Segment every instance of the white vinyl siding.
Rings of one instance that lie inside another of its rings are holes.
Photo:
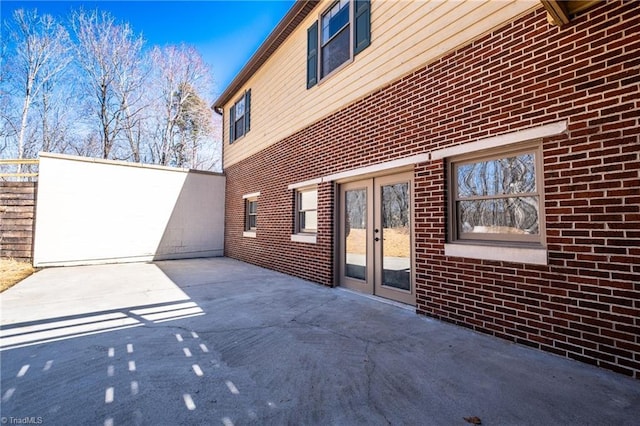
[[[542,5],[537,0],[513,1],[493,1],[489,0],[469,2],[415,1],[372,1],[371,3],[371,44],[333,78],[327,80],[331,84],[320,84],[308,89],[305,78],[307,65],[307,30],[333,2],[324,0],[298,27],[289,38],[249,80],[241,90],[251,87],[260,91],[261,96],[252,101],[252,126],[261,130],[245,134],[243,143],[224,146],[224,162],[225,168],[252,155],[385,85],[437,59],[453,49],[457,48]],[[228,139],[228,120],[224,127],[226,141]],[[230,108],[232,102],[224,107]]]

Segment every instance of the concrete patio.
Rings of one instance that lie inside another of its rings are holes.
[[[381,425],[385,424],[466,425],[465,417],[478,417],[484,425],[633,425],[640,420],[640,381],[417,315],[410,309],[339,289],[332,289],[226,258],[45,269],[1,295],[1,421],[9,423],[29,417],[43,424],[153,425],[176,424],[290,424]]]

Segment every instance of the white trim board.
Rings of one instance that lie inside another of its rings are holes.
[[[369,174],[381,172],[415,164],[429,161],[429,153],[425,153],[407,157],[363,167],[358,168],[322,177],[322,182],[329,182]]]
[[[474,142],[467,143],[437,150],[431,152],[431,160],[438,160],[459,155],[512,144],[561,134],[567,131],[567,121],[563,120],[554,123],[525,129],[479,140]]]
[[[305,243],[316,244],[317,239],[316,235],[302,234],[292,234],[291,237],[291,241],[296,242]]]
[[[156,164],[137,163],[128,161],[118,160],[112,160],[90,157],[79,156],[46,152],[39,152],[39,158],[48,158],[82,162],[85,163],[101,164],[105,165],[131,167],[135,168],[160,170],[167,171],[187,173],[199,173],[220,176],[224,176],[223,173],[209,171],[158,165]]]
[[[528,248],[506,247],[472,244],[446,243],[444,248],[446,256],[469,258],[520,263],[542,265],[548,265],[547,249],[543,248]]]
[[[315,185],[326,182],[330,182],[353,178],[370,174],[374,174],[433,160],[437,160],[462,154],[489,149],[561,134],[567,132],[568,126],[566,119],[554,123],[528,128],[463,144],[398,159],[362,167],[288,185],[289,190]],[[256,194],[247,194],[252,196]]]
[[[302,188],[320,184],[322,182],[322,178],[318,178],[310,180],[309,180],[288,185],[289,190]]]

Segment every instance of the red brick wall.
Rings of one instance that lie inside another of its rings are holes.
[[[320,186],[318,245],[290,242],[293,225],[293,193],[286,185],[338,172],[566,119],[569,132],[543,141],[546,232],[550,264],[546,266],[446,257],[443,250],[446,237],[446,185],[443,160],[420,164],[415,169],[415,219],[417,312],[473,329],[640,378],[640,2],[608,2],[591,9],[562,29],[548,25],[543,9],[530,14],[373,93],[242,162],[226,168],[227,180],[226,255],[328,285],[334,284],[333,237],[334,184],[324,183]],[[257,239],[243,238],[243,194],[260,191]]]

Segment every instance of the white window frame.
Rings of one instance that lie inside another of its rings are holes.
[[[318,185],[322,182],[322,178],[315,179],[288,185],[288,190],[294,190],[294,232],[291,236],[291,241],[295,242],[315,244],[317,241],[317,232],[313,233],[299,233],[298,220],[297,218],[298,214],[298,193],[307,190],[318,189]]]
[[[250,238],[256,238],[257,234],[258,204],[258,198],[261,193],[257,192],[243,195],[244,213],[244,226],[243,236]],[[256,202],[256,210],[255,214],[250,214],[250,203]],[[256,222],[255,227],[250,227],[249,219],[250,215],[255,216],[255,220]]]
[[[315,230],[311,228],[302,228],[302,223],[301,216],[307,212],[311,211],[316,212],[317,217],[317,198],[318,190],[317,186],[313,186],[297,189],[295,192],[295,228],[296,234],[300,234],[313,235],[317,234],[317,226]],[[316,192],[316,202],[315,209],[302,209],[302,194],[311,192]]]

